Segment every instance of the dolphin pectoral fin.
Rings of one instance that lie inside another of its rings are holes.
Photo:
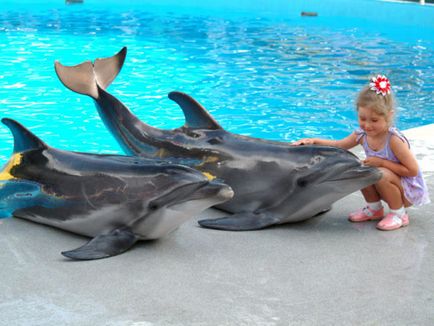
[[[74,250],[62,252],[63,256],[76,260],[89,260],[106,258],[120,254],[131,248],[138,240],[137,236],[127,227],[121,227],[113,230],[109,233],[98,235],[81,247]]]
[[[257,230],[262,229],[275,224],[279,221],[277,218],[261,213],[244,212],[242,213],[238,213],[228,217],[224,217],[215,219],[208,219],[197,221],[202,227],[214,229],[234,231],[242,231]]]
[[[203,106],[190,96],[184,93],[175,91],[169,93],[168,97],[175,102],[180,106],[184,113],[185,119],[185,127],[189,128],[202,129],[212,129],[214,130],[222,128],[207,111]]]

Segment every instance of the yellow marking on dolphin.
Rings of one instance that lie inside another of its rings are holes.
[[[208,163],[214,163],[219,161],[219,157],[217,156],[208,156],[204,157],[201,163],[194,167],[200,170]],[[215,179],[217,177],[209,172],[201,171],[204,176],[205,176],[211,181]]]
[[[205,165],[205,164],[210,163],[214,163],[219,161],[219,157],[217,156],[205,156],[202,160],[202,162],[195,167],[199,169]]]
[[[213,180],[217,177],[208,172],[202,172],[203,175],[208,178],[208,180],[212,181]]]
[[[160,148],[155,154],[154,156],[157,157],[162,158],[166,157],[168,153],[164,148]]]
[[[214,163],[219,161],[219,157],[217,156],[207,156],[205,160],[204,160],[202,164],[210,163]]]
[[[3,171],[0,172],[0,180],[7,180],[14,179],[14,177],[11,173],[12,168],[19,165],[21,163],[22,159],[22,154],[18,153],[13,155],[4,168]]]

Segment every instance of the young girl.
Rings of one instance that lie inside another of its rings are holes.
[[[367,86],[362,89],[358,96],[356,105],[358,114],[359,128],[342,140],[329,140],[314,138],[302,139],[293,143],[293,145],[308,145],[313,144],[333,146],[349,149],[361,143],[367,158],[362,162],[366,165],[378,167],[382,172],[382,178],[375,184],[363,189],[362,193],[367,203],[367,206],[350,214],[348,219],[352,222],[361,222],[382,219],[376,226],[381,230],[394,230],[409,224],[409,218],[404,207],[424,205],[430,202],[428,191],[417,162],[410,149],[409,141],[396,128],[392,127],[394,112],[394,99],[391,93],[390,81],[384,76],[379,75],[372,78]],[[381,200],[386,201],[391,211],[384,218],[384,211]]]

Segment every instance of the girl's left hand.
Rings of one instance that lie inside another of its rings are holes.
[[[367,157],[363,162],[365,165],[375,167],[381,167],[383,164],[384,160],[380,158],[376,157]]]
[[[315,139],[311,138],[303,138],[305,139],[301,139],[290,144],[290,145],[294,146],[307,145],[314,145],[315,143]]]

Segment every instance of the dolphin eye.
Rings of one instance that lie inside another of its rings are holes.
[[[305,187],[307,184],[307,180],[303,179],[301,179],[297,181],[297,183],[299,187]]]
[[[149,210],[154,211],[158,209],[159,207],[157,203],[149,203],[148,208]]]

